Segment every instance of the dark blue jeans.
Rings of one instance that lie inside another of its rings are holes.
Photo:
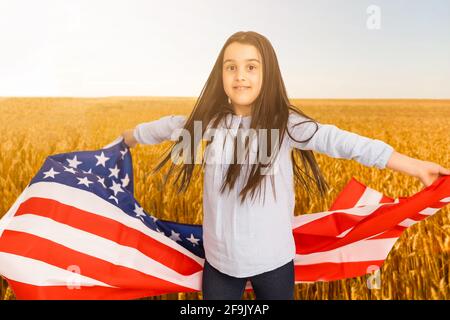
[[[295,275],[294,268],[294,261],[292,260],[288,263],[276,269],[246,278],[238,278],[222,273],[209,264],[205,258],[203,273],[202,288],[203,300],[241,300],[246,286],[247,280],[250,280],[257,300],[294,300]]]

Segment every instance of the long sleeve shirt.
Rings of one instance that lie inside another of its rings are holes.
[[[308,119],[295,113],[290,113],[287,127],[294,140],[288,135],[282,141],[276,161],[276,169],[273,174],[274,183],[272,187],[269,175],[262,182],[261,189],[265,196],[253,201],[249,195],[241,205],[238,193],[245,184],[247,176],[241,172],[235,186],[230,192],[226,189],[224,193],[220,192],[232,152],[233,143],[231,137],[235,136],[238,128],[250,128],[251,116],[228,115],[219,123],[219,128],[226,128],[227,134],[215,136],[209,147],[224,151],[218,156],[220,161],[206,162],[204,174],[203,189],[203,243],[206,260],[219,271],[234,277],[245,278],[275,269],[296,258],[295,244],[292,229],[295,201],[293,171],[290,154],[293,148],[315,151],[335,158],[352,159],[368,167],[385,168],[393,150],[392,146],[380,140],[373,139],[340,129],[334,125],[308,122],[293,126]],[[176,140],[177,135],[173,135],[174,131],[183,127],[187,118],[181,115],[169,115],[154,121],[138,124],[133,133],[139,144],[156,144],[166,140]],[[242,164],[245,169],[250,164]],[[308,142],[301,142],[312,137]]]

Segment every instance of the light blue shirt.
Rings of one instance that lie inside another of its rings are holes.
[[[299,141],[307,139],[314,135],[308,142],[297,142],[286,134],[280,147],[273,176],[275,182],[273,187],[269,176],[261,183],[262,191],[265,195],[252,201],[249,195],[241,205],[238,194],[246,181],[246,169],[249,165],[243,164],[243,173],[239,177],[233,190],[221,194],[220,190],[228,165],[225,159],[230,156],[232,150],[232,139],[228,138],[235,135],[240,124],[246,129],[250,128],[251,116],[230,115],[219,124],[219,128],[231,127],[230,135],[217,135],[205,151],[207,160],[211,148],[224,151],[220,154],[221,163],[210,163],[205,165],[203,188],[203,243],[206,258],[211,265],[223,273],[236,277],[248,277],[275,269],[296,258],[295,244],[292,231],[292,222],[294,215],[295,198],[292,162],[290,154],[293,148],[316,151],[335,158],[352,159],[368,167],[384,168],[394,150],[392,146],[380,140],[373,139],[340,129],[334,125],[308,122],[295,126],[293,125],[309,119],[292,112],[288,120],[288,129],[291,136]],[[188,117],[181,115],[169,115],[153,121],[137,125],[133,133],[139,144],[155,144],[168,140],[175,141],[177,135],[173,135],[174,131],[183,127]]]

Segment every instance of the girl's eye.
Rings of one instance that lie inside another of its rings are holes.
[[[256,69],[257,68],[253,65],[251,65],[250,64],[249,69],[252,70]],[[235,67],[233,66],[229,66],[226,68],[227,70],[230,69],[231,67]],[[252,69],[250,69],[251,67]]]

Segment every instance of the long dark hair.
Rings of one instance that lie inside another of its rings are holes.
[[[286,131],[293,140],[300,142],[308,142],[312,137],[303,141],[299,141],[292,137],[287,128],[288,119],[290,111],[295,112],[307,118],[307,122],[317,122],[312,118],[308,116],[295,106],[290,104],[280,70],[275,51],[267,38],[253,31],[240,32],[234,34],[228,38],[221,50],[212,70],[192,111],[187,119],[183,129],[188,130],[192,139],[189,143],[190,153],[190,161],[181,165],[176,178],[175,183],[181,178],[181,182],[178,193],[187,189],[193,174],[196,163],[194,159],[197,153],[198,144],[202,141],[194,141],[194,121],[200,121],[203,125],[212,123],[211,128],[216,128],[223,118],[234,113],[224,89],[222,77],[224,52],[228,45],[234,42],[252,45],[261,53],[263,68],[263,80],[261,90],[251,109],[251,119],[250,128],[267,129],[269,150],[272,150],[270,129],[278,129],[280,145]],[[312,151],[293,148],[291,155],[293,164],[294,182],[302,184],[309,193],[311,188],[308,183],[303,177],[302,172],[310,179],[314,180],[322,197],[329,187],[320,170]],[[247,181],[239,194],[243,203],[249,192],[253,197],[265,176],[261,174],[261,169],[267,165],[259,163],[252,165]],[[233,188],[240,173],[242,165],[233,160],[229,167],[221,189],[222,194],[226,187]],[[160,163],[153,170],[153,174],[161,169],[170,158],[175,147],[179,149],[182,142],[181,138],[169,148],[168,153]],[[164,179],[164,187],[177,165],[172,162],[169,170]],[[307,170],[302,170],[295,158],[300,158],[303,166]],[[202,136],[207,128],[202,125]],[[234,160],[236,160],[236,147],[234,147]],[[312,171],[314,178],[309,175],[307,171]],[[276,156],[277,152],[271,155],[273,160]],[[208,141],[207,146],[212,142]]]

